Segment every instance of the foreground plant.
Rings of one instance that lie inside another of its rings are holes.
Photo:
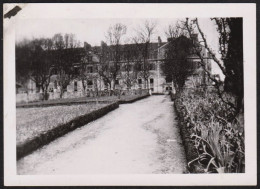
[[[191,138],[196,149],[199,156],[188,163],[189,168],[192,164],[197,163],[201,164],[204,168],[204,172],[209,173],[230,173],[235,172],[237,173],[244,172],[245,165],[244,146],[244,129],[243,124],[237,118],[231,119],[234,115],[235,112],[225,103],[218,97],[216,91],[207,91],[206,93],[199,91],[184,91],[175,102],[181,113],[184,122],[188,128]],[[228,97],[232,100],[232,96]]]

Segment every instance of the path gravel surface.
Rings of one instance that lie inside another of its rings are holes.
[[[109,113],[103,117],[69,133],[48,144],[29,155],[17,161],[17,173],[29,175],[40,174],[56,174],[60,175],[73,174],[147,174],[182,173],[186,172],[186,163],[185,156],[173,107],[173,103],[168,96],[160,95],[162,96],[152,96],[131,104],[123,104],[117,109]]]

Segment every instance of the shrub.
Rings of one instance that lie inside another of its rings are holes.
[[[217,173],[244,172],[245,165],[244,154],[244,126],[237,118],[233,119],[235,113],[228,105],[218,98],[217,93],[214,91],[184,90],[175,100],[177,110],[184,120],[182,120],[187,127],[194,145],[198,153],[198,157],[188,162],[188,166],[196,162],[202,164],[206,173]],[[233,100],[232,96],[226,94],[225,97]]]

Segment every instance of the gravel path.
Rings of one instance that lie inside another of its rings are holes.
[[[174,115],[173,105],[168,96],[152,96],[131,104],[120,105],[120,107],[101,118],[82,127],[56,140],[25,157],[21,159],[17,162],[17,173],[20,174],[113,174],[147,174],[156,173],[160,174],[165,173],[182,173],[186,171],[185,167],[186,163],[185,156]]]

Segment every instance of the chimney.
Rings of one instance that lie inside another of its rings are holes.
[[[160,47],[162,43],[162,41],[159,35],[158,38],[158,47]]]

